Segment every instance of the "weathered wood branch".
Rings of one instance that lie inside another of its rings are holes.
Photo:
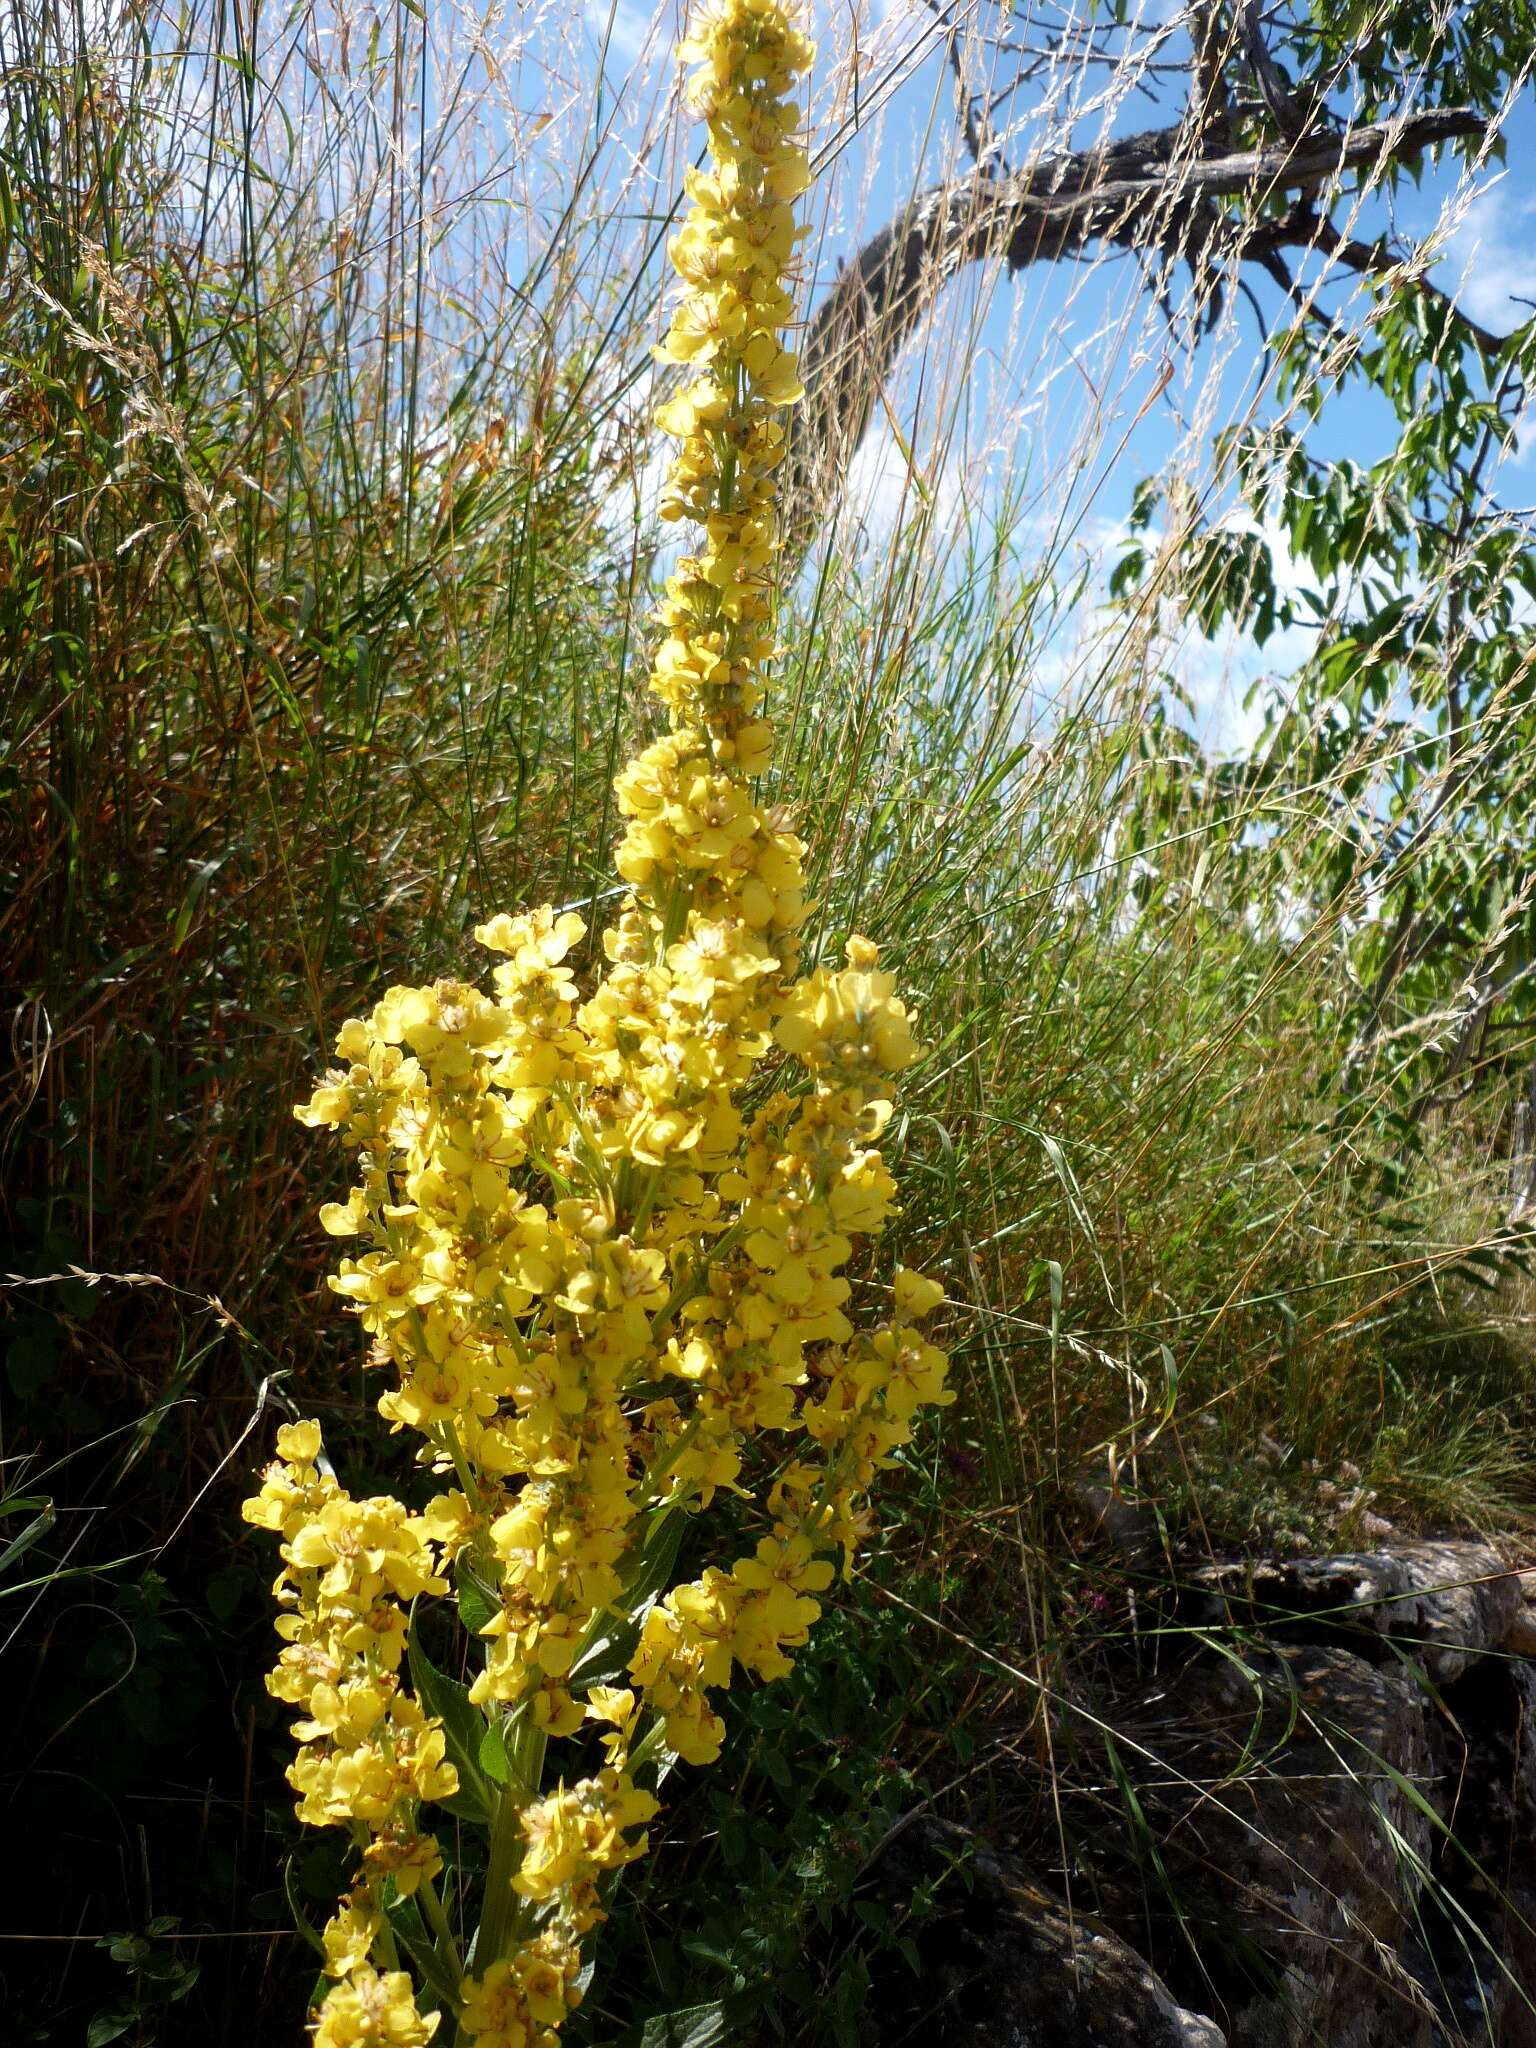
[[[1469,109],[1429,109],[1341,132],[1325,128],[1254,149],[1223,147],[1218,133],[1192,152],[1189,127],[1181,123],[1001,173],[984,162],[968,175],[927,189],[862,246],[808,324],[801,350],[807,398],[794,422],[790,458],[792,544],[804,544],[816,530],[870,423],[878,393],[904,345],[951,279],[971,264],[1002,257],[1011,273],[1033,264],[1077,256],[1097,243],[1191,260],[1215,246],[1225,260],[1272,261],[1280,248],[1330,244],[1352,270],[1363,246],[1345,242],[1304,202],[1337,177],[1411,160],[1439,142],[1485,135],[1487,120]]]

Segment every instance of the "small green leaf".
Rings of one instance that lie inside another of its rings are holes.
[[[511,1774],[506,1749],[503,1727],[498,1720],[486,1726],[478,1751],[478,1764],[484,1776],[500,1787],[509,1783]]]
[[[486,1587],[465,1568],[461,1561],[457,1575],[457,1600],[459,1615],[467,1631],[477,1635],[498,1611],[497,1605]]]
[[[10,1340],[6,1353],[6,1371],[15,1392],[21,1399],[35,1394],[55,1376],[59,1364],[60,1344],[57,1331],[39,1319],[31,1322]]]
[[[786,1759],[777,1750],[765,1749],[756,1758],[757,1767],[776,1787],[787,1792],[792,1791],[794,1784],[793,1773]]]
[[[641,2036],[641,2048],[710,2048],[727,2038],[724,2005],[717,2001],[656,2016],[646,2023]]]
[[[441,1721],[444,1730],[447,1755],[459,1773],[459,1791],[441,1803],[453,1814],[481,1825],[487,1824],[494,1798],[480,1764],[481,1743],[486,1724],[478,1708],[469,1702],[467,1689],[436,1669],[422,1648],[413,1620],[408,1646],[409,1669],[416,1695],[425,1712]]]
[[[208,1581],[205,1590],[205,1598],[210,1611],[218,1621],[225,1622],[231,1619],[239,1606],[245,1588],[245,1579],[242,1573],[231,1570],[214,1574]]]
[[[323,1962],[326,1961],[324,1944],[309,1918],[300,1899],[295,1879],[293,1861],[291,1857],[284,1862],[283,1875],[284,1889],[290,1913],[298,1931]]]

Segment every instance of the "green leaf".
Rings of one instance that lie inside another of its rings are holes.
[[[793,1790],[794,1775],[786,1759],[776,1749],[763,1749],[755,1759],[758,1769],[779,1789],[788,1792]]]
[[[242,1598],[246,1582],[243,1574],[232,1569],[214,1574],[208,1581],[205,1590],[205,1598],[210,1611],[218,1621],[227,1622],[235,1614]]]
[[[681,1508],[667,1507],[651,1511],[639,1550],[627,1553],[619,1568],[625,1587],[618,1610],[597,1617],[589,1639],[574,1662],[568,1682],[574,1691],[623,1679],[646,1612],[672,1581],[686,1517]]]
[[[6,1371],[15,1393],[23,1399],[36,1393],[54,1377],[58,1367],[60,1354],[60,1339],[55,1329],[40,1319],[31,1322],[10,1340],[6,1353]]]
[[[500,1721],[493,1721],[486,1726],[478,1751],[478,1762],[484,1776],[498,1786],[506,1786],[510,1781],[511,1773],[506,1748],[504,1730]]]
[[[49,1501],[42,1504],[41,1511],[0,1552],[0,1573],[6,1569],[52,1527],[56,1518],[53,1503]]]
[[[726,2038],[726,2021],[723,2003],[716,2001],[653,2017],[645,2025],[640,2038],[640,2048],[711,2048]]]
[[[478,1634],[499,1610],[490,1592],[467,1568],[461,1558],[457,1572],[457,1600],[459,1615],[466,1629],[473,1634]]]
[[[118,2039],[134,2024],[136,2014],[130,2009],[114,2008],[97,2012],[89,2023],[86,2039],[86,2048],[104,2048],[106,2044]]]
[[[469,1702],[467,1689],[436,1669],[422,1648],[413,1618],[408,1647],[409,1670],[418,1700],[426,1712],[440,1721],[444,1730],[447,1755],[459,1773],[459,1791],[440,1803],[457,1816],[487,1826],[495,1797],[480,1763],[481,1743],[487,1726],[480,1710]]]
[[[323,1941],[311,1922],[300,1899],[295,1881],[293,1860],[290,1856],[284,1863],[283,1878],[284,1890],[291,1916],[299,1933],[322,1960],[326,1960]]]

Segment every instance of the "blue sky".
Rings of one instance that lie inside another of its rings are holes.
[[[433,0],[389,41],[368,0],[317,0],[290,15],[263,17],[263,75],[273,96],[272,149],[279,178],[287,155],[312,160],[339,223],[356,220],[397,308],[415,250],[423,249],[439,331],[426,337],[445,406],[488,332],[531,329],[556,301],[571,345],[604,330],[620,286],[634,286],[622,347],[602,368],[603,389],[638,371],[635,412],[646,407],[644,336],[660,332],[666,279],[655,250],[700,137],[678,114],[676,49],[684,0],[526,0]],[[1178,315],[1186,279],[1173,280],[1174,324],[1130,256],[1033,267],[1013,281],[971,271],[946,289],[930,327],[906,353],[857,460],[833,546],[878,564],[917,496],[938,508],[935,538],[991,527],[1006,504],[1019,582],[1046,568],[1073,597],[1039,652],[1042,703],[1091,677],[1104,624],[1104,582],[1121,548],[1135,485],[1156,476],[1216,519],[1239,516],[1209,457],[1213,430],[1246,418],[1272,419],[1258,318],[1274,322],[1281,300],[1273,283],[1246,274],[1258,308],[1233,291],[1213,331],[1193,343]],[[811,308],[863,238],[964,158],[943,38],[920,0],[810,0],[819,51],[808,108],[819,177],[806,203],[805,298]],[[1471,177],[1446,158],[1400,196],[1395,224],[1380,199],[1364,206],[1356,231],[1375,236],[1393,225],[1440,248],[1437,275],[1483,324],[1502,332],[1536,299],[1536,112],[1526,89],[1509,113],[1507,166]],[[1149,103],[1133,75],[1058,63],[1044,66],[1015,104],[1025,118],[1005,142],[1008,163],[1177,118],[1183,77],[1169,79],[1162,106]],[[1258,647],[1230,633],[1214,641],[1171,629],[1152,658],[1194,699],[1196,730],[1216,746],[1243,745],[1260,726],[1250,686],[1292,673],[1311,643],[1299,626]],[[1312,442],[1324,455],[1376,461],[1395,440],[1385,406],[1350,386],[1327,405]],[[230,94],[232,73],[197,52],[168,127],[204,120],[212,87]],[[1181,0],[1140,0],[1156,53],[1182,74]],[[1536,432],[1507,461],[1492,487],[1512,506],[1536,497]],[[121,18],[118,0],[86,0],[93,35]],[[1043,0],[1013,0],[1013,32],[1027,37]],[[405,345],[407,318],[379,296],[380,317]],[[214,206],[235,232],[233,184]],[[486,406],[518,410],[517,395],[486,391]],[[405,191],[405,231],[388,230],[399,191]],[[1298,578],[1282,547],[1276,562],[1282,586]],[[430,228],[417,242],[413,207]]]
[[[1274,403],[1263,387],[1259,314],[1273,324],[1283,302],[1268,279],[1246,276],[1258,308],[1233,292],[1213,333],[1193,345],[1176,320],[1185,277],[1173,280],[1173,329],[1131,257],[1085,264],[1038,265],[1011,282],[970,275],[948,288],[930,333],[909,352],[861,453],[849,497],[859,515],[842,544],[878,552],[912,497],[909,456],[945,514],[989,517],[1004,498],[1015,510],[1020,561],[1050,557],[1063,579],[1086,567],[1090,601],[1078,609],[1084,621],[1122,537],[1134,487],[1143,476],[1180,477],[1216,517],[1231,497],[1210,474],[1211,431],[1244,416],[1272,417]],[[806,257],[811,306],[857,242],[958,159],[954,82],[930,14],[913,0],[858,0],[839,11],[817,0],[813,133],[823,140]],[[550,14],[552,69],[530,73],[536,95],[558,80],[566,119],[612,109],[613,133],[601,176],[622,178],[630,205],[667,206],[677,183],[677,150],[660,147],[679,10],[670,0],[653,14],[642,0],[586,0],[581,20]],[[1440,238],[1438,276],[1482,323],[1502,332],[1522,317],[1521,294],[1536,300],[1536,112],[1522,93],[1507,127],[1508,165],[1470,178],[1447,156],[1399,199],[1395,225],[1414,239]],[[1105,75],[1069,65],[1046,70],[1015,104],[1031,111],[1005,152],[1014,164],[1036,151],[1167,123],[1178,113],[1177,83],[1170,80],[1161,105]],[[1180,675],[1198,701],[1201,733],[1218,744],[1239,744],[1258,724],[1240,701],[1256,676],[1284,673],[1306,650],[1299,629],[1259,650],[1238,641],[1184,645]],[[1347,386],[1313,430],[1322,453],[1372,462],[1391,449],[1394,426],[1384,405]],[[1174,0],[1148,0],[1141,19],[1166,36],[1158,54],[1176,64],[1184,51]],[[1510,503],[1535,494],[1522,448],[1495,485]],[[1355,231],[1375,236],[1394,224],[1380,200],[1363,207]],[[1030,8],[1020,0],[1012,15],[1018,33],[1029,34]]]

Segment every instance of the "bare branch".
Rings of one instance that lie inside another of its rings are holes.
[[[1299,140],[1308,126],[1307,114],[1291,94],[1265,42],[1259,0],[1246,0],[1240,17],[1243,46],[1264,104],[1283,135]]]
[[[1005,175],[983,161],[968,176],[927,189],[862,246],[810,321],[801,354],[808,399],[794,423],[791,456],[793,537],[802,544],[812,535],[870,422],[877,396],[903,346],[950,280],[969,265],[1001,257],[1010,271],[1078,255],[1097,242],[1182,260],[1221,237],[1229,260],[1253,259],[1266,266],[1281,248],[1320,247],[1352,270],[1378,272],[1392,262],[1385,253],[1340,237],[1308,202],[1336,178],[1413,159],[1445,140],[1484,137],[1488,120],[1469,109],[1436,107],[1340,133],[1326,130],[1251,149],[1209,147],[1192,154],[1185,122],[1032,163]],[[1262,210],[1287,193],[1301,200],[1279,216]],[[1468,322],[1469,331],[1494,348],[1498,342]],[[1243,209],[1223,209],[1217,202],[1236,200]]]

